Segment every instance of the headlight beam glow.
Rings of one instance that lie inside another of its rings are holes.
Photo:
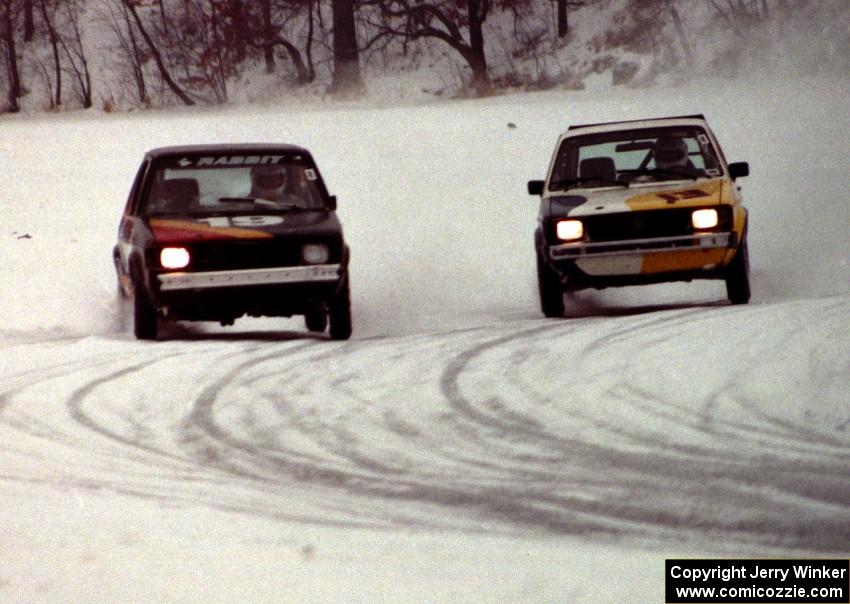
[[[556,234],[558,238],[565,241],[569,241],[581,239],[584,235],[583,228],[583,223],[579,220],[562,220],[557,223],[556,228]]]
[[[185,268],[190,263],[190,256],[188,250],[182,247],[166,247],[161,250],[160,257],[160,262],[162,267],[168,269],[176,269]]]
[[[717,226],[718,222],[718,212],[714,209],[701,209],[699,210],[695,210],[692,214],[692,224],[695,229],[705,229]]]

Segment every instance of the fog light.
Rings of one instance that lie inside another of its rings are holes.
[[[302,249],[302,257],[305,263],[310,264],[322,264],[328,261],[329,255],[329,251],[327,246],[323,244],[307,244]]]
[[[717,226],[718,222],[718,212],[714,209],[701,209],[693,212],[692,217],[692,224],[695,229],[705,229]]]
[[[556,228],[557,237],[562,240],[567,241],[581,239],[583,235],[583,225],[581,221],[577,220],[562,220],[557,223]]]
[[[184,248],[166,247],[161,250],[160,257],[161,267],[168,269],[178,269],[188,266],[190,260],[190,256],[188,250]]]

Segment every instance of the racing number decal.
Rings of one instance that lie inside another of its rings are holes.
[[[231,217],[225,216],[221,216],[198,219],[201,222],[205,222],[211,227],[259,227],[276,225],[284,222],[283,217],[270,215],[248,215],[244,216],[235,216]]]
[[[690,189],[674,193],[658,193],[657,196],[665,200],[669,203],[675,203],[676,201],[701,197],[708,195],[705,191],[698,189]]]

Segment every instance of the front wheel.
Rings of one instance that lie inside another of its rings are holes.
[[[345,283],[329,302],[329,319],[330,327],[329,331],[331,339],[336,340],[346,340],[350,338],[352,331],[352,322],[350,306],[350,291],[348,282],[346,278]]]
[[[735,256],[729,266],[727,272],[725,280],[728,298],[731,303],[736,305],[748,303],[751,297],[750,278],[750,271],[747,239],[744,237]]]
[[[323,308],[314,308],[307,311],[304,316],[306,328],[311,332],[320,333],[324,332],[328,324],[328,312]]]
[[[143,287],[137,281],[133,285],[133,327],[136,338],[142,340],[154,340],[157,336],[157,313],[147,296]]]
[[[537,269],[538,285],[541,309],[545,317],[549,318],[562,317],[565,309],[563,298],[563,290],[558,278],[537,253]]]

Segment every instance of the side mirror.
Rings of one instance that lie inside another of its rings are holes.
[[[749,176],[749,167],[748,162],[735,162],[728,165],[729,173],[730,177],[734,180],[740,177],[745,177]]]
[[[544,184],[545,184],[543,180],[529,180],[527,186],[529,195],[535,195],[539,196],[543,194],[544,190]]]
[[[329,211],[335,211],[337,208],[337,196],[335,195],[330,195],[328,198],[328,202],[327,207]]]

